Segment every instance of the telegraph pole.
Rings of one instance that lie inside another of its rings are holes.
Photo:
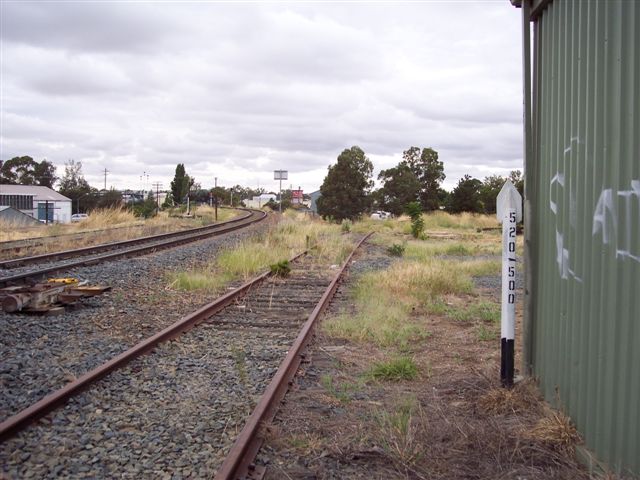
[[[156,182],[152,183],[152,188],[155,188],[156,192],[156,201],[157,207],[156,211],[158,212],[160,208],[159,201],[159,189],[160,189],[162,185],[163,184],[159,182]]]
[[[218,220],[218,199],[216,194],[214,194],[213,200],[214,204],[215,214],[215,222],[219,221]],[[214,177],[214,189],[217,189],[217,177]]]

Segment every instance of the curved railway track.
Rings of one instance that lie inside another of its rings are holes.
[[[40,279],[46,276],[81,266],[91,265],[120,258],[140,255],[161,249],[173,247],[205,238],[230,232],[260,221],[266,218],[267,214],[261,211],[246,210],[246,214],[234,219],[224,222],[194,229],[143,237],[135,239],[40,255],[26,257],[0,262],[0,287],[15,285],[26,282],[32,279]],[[28,267],[34,265],[47,265],[39,268]],[[2,275],[2,270],[9,271],[10,275]]]
[[[0,260],[8,260],[22,256],[29,256],[28,252],[41,247],[46,247],[53,243],[59,243],[63,241],[70,243],[76,241],[80,241],[87,238],[97,238],[102,235],[117,231],[125,231],[135,229],[142,229],[145,222],[135,223],[135,224],[107,229],[97,229],[81,231],[76,233],[66,233],[55,235],[51,235],[13,240],[0,241]]]
[[[4,443],[1,452],[8,475],[21,477],[35,467],[28,462],[37,460],[39,451],[51,442],[71,445],[88,437],[85,431],[98,432],[106,425],[117,441],[106,441],[106,454],[92,457],[88,476],[120,476],[117,451],[119,441],[126,441],[135,446],[132,456],[137,456],[142,470],[124,472],[133,477],[143,473],[151,478],[158,474],[176,470],[176,466],[195,465],[202,448],[217,445],[225,446],[208,458],[199,470],[183,470],[198,477],[218,471],[217,479],[238,478],[251,470],[253,456],[260,446],[259,425],[273,416],[275,409],[297,369],[316,322],[328,304],[356,249],[367,239],[365,235],[337,273],[303,253],[292,259],[292,273],[285,278],[274,277],[269,273],[263,274],[233,290],[47,396],[35,404],[5,420],[0,426],[0,437]],[[45,476],[72,475],[88,471],[80,464],[87,459],[79,452],[67,451],[61,464],[30,472]],[[184,431],[180,445],[176,447],[161,420],[176,414]],[[194,411],[182,402],[181,392],[197,392]],[[111,418],[99,418],[99,425],[93,425],[94,412],[112,412]],[[172,454],[164,455],[165,448],[159,448],[158,440],[172,445]],[[40,423],[25,428],[51,411],[46,425]],[[135,402],[142,398],[151,402],[142,409]],[[22,453],[17,457],[11,454],[18,444]],[[99,442],[99,433],[92,433],[92,443]],[[126,435],[117,430],[124,423],[127,427]],[[230,398],[234,401],[218,401],[217,396]],[[173,373],[166,376],[166,368],[174,368]],[[159,470],[149,470],[153,463]],[[153,460],[151,464],[142,461],[149,458]],[[114,409],[113,398],[119,399]],[[133,409],[142,415],[130,414]],[[182,405],[185,414],[175,405]],[[55,410],[65,403],[66,408]],[[231,432],[242,430],[237,436]]]

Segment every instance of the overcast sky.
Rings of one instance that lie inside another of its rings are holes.
[[[149,174],[148,184],[159,181],[167,189],[179,162],[204,187],[235,184],[277,190],[273,169],[289,170],[289,185],[315,191],[342,150],[358,144],[374,163],[375,171],[397,165],[408,146],[434,147],[445,165],[445,188],[451,189],[466,172],[478,178],[522,168],[522,116],[520,12],[507,1],[379,2],[179,2],[16,2],[1,0],[1,160],[24,155],[53,162],[61,176],[67,159],[81,160],[85,177],[94,186],[103,188],[102,169],[108,168],[107,188],[141,188],[143,171]]]

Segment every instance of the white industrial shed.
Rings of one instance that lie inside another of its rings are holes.
[[[41,186],[15,185],[6,185],[2,184],[0,187],[0,206],[7,206],[12,207],[39,220],[49,222],[70,223],[71,219],[72,205],[72,200],[64,196],[47,187]]]

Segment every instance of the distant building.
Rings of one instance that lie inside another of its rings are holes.
[[[6,206],[11,207],[25,214],[44,222],[49,222],[70,223],[71,219],[72,205],[72,200],[64,196],[47,187],[41,186],[15,185],[3,185],[0,185],[0,206]]]
[[[24,213],[12,207],[8,206],[0,206],[0,221],[6,222],[10,224],[23,226],[36,225],[40,225],[39,221],[31,216]]]
[[[146,199],[144,191],[140,191],[125,190],[121,192],[122,195],[122,199],[125,204],[131,204],[141,202]]]
[[[244,200],[246,207],[251,208],[260,208],[262,207],[271,200],[276,201],[277,197],[275,194],[262,194],[258,196],[255,196],[251,199]]]
[[[319,190],[309,194],[311,201],[310,205],[310,209],[316,214],[318,213],[317,204],[318,199],[322,196]]]

